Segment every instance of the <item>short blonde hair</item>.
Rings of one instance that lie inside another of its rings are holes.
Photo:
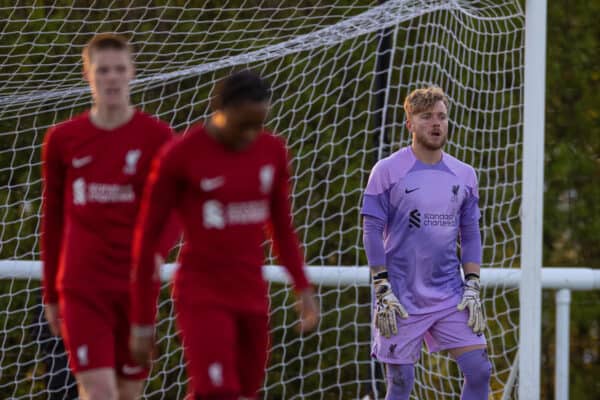
[[[83,66],[84,70],[88,68],[91,61],[91,55],[94,50],[103,50],[107,49],[122,50],[127,50],[131,55],[133,49],[128,40],[124,37],[120,35],[112,33],[101,33],[94,36],[85,46],[82,51]]]
[[[442,101],[448,109],[449,103],[448,98],[442,89],[438,87],[433,86],[414,90],[406,97],[404,104],[404,109],[407,117],[426,111],[432,108],[438,101]]]

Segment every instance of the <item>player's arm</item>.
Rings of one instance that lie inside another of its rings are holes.
[[[383,240],[384,221],[368,215],[364,215],[363,220],[363,243],[371,271],[376,301],[375,319],[374,320],[375,325],[383,336],[390,337],[398,333],[396,319],[396,314],[403,318],[407,318],[408,314],[393,292],[388,278],[388,274],[385,265],[385,260]]]
[[[130,344],[133,357],[142,365],[150,365],[154,340],[154,322],[156,317],[157,303],[160,287],[160,269],[163,259],[159,251],[159,247],[164,228],[175,205],[179,190],[178,178],[173,160],[169,152],[171,148],[168,144],[154,160],[146,183],[134,234],[133,249],[133,265],[131,279],[131,333]]]
[[[319,309],[314,297],[313,290],[308,281],[303,269],[304,260],[297,235],[293,225],[293,221],[291,209],[289,183],[290,177],[287,153],[283,150],[275,176],[271,201],[271,220],[273,232],[273,242],[280,261],[291,276],[299,299],[297,310],[300,316],[300,331],[312,330],[317,325],[319,318]]]
[[[61,158],[60,147],[57,141],[56,131],[53,127],[46,133],[42,149],[42,164],[43,194],[41,224],[41,243],[43,270],[42,287],[43,301],[45,305],[45,312],[51,331],[54,335],[59,335],[58,310],[58,295],[56,285],[56,279],[59,265],[59,261],[62,242],[64,218],[64,193],[65,167]]]
[[[476,181],[475,179],[461,208],[460,223],[461,258],[465,279],[463,296],[461,301],[457,307],[460,310],[468,309],[469,313],[468,325],[472,328],[475,333],[480,333],[484,331],[485,327],[485,321],[480,296],[480,269],[482,254],[481,237],[479,226],[480,211],[478,205],[478,198]]]
[[[161,256],[166,259],[170,251],[177,243],[181,236],[182,231],[182,227],[176,212],[173,208],[165,225],[160,241],[158,250]],[[168,143],[176,138],[176,135],[174,131],[168,124],[164,123],[163,128],[163,147]]]
[[[170,250],[176,245],[179,240],[181,236],[182,231],[182,227],[176,212],[176,210],[172,210],[169,217],[165,223],[163,233],[160,238],[160,241],[158,247],[158,252],[163,259],[166,259],[169,254]]]
[[[397,334],[396,315],[407,319],[408,314],[392,290],[388,277],[385,260],[385,254],[383,242],[383,234],[389,210],[389,195],[385,169],[380,163],[374,167],[365,190],[362,209],[363,221],[363,244],[371,271],[372,279],[376,301],[376,307],[374,321],[375,325],[382,335],[389,337]]]

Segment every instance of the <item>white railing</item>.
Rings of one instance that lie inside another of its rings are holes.
[[[555,400],[569,400],[569,355],[570,343],[569,333],[571,290],[600,290],[600,269],[573,267],[543,267],[541,275],[541,287],[547,289],[558,289],[556,296],[556,353],[555,376]],[[349,285],[368,286],[370,281],[370,275],[369,268],[365,266],[310,266],[305,269],[312,283],[324,286],[345,286]],[[41,279],[41,264],[37,261],[0,260],[0,279]],[[520,269],[483,268],[481,282],[483,286],[493,285],[511,287],[519,287],[523,275]],[[268,281],[280,283],[289,283],[288,275],[281,266],[268,265],[263,268],[263,274]],[[171,279],[176,269],[176,264],[165,264],[161,271],[161,280],[166,281]],[[519,360],[515,359],[514,363],[513,378],[508,381],[504,392],[507,397],[511,392],[513,383],[516,377]]]

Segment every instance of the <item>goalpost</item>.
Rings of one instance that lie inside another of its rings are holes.
[[[0,46],[4,55],[0,64],[0,235],[0,393],[15,399],[52,397],[46,386],[51,367],[44,362],[44,349],[55,340],[40,334],[39,265],[40,147],[46,128],[89,107],[89,93],[81,78],[80,50],[94,33],[111,30],[129,36],[136,50],[137,77],[131,88],[134,104],[181,129],[206,117],[212,85],[233,68],[251,67],[266,76],[274,87],[273,106],[268,126],[286,138],[293,155],[293,191],[294,215],[309,265],[322,266],[316,282],[323,316],[318,331],[302,336],[294,331],[293,297],[289,287],[275,278],[270,285],[273,349],[263,392],[264,398],[353,399],[382,390],[379,366],[370,359],[370,289],[362,282],[337,281],[330,272],[367,264],[362,245],[359,212],[362,192],[374,161],[409,143],[410,138],[403,124],[402,100],[412,89],[433,83],[444,88],[450,99],[451,132],[447,152],[474,166],[479,175],[484,249],[484,271],[513,271],[525,266],[539,269],[535,246],[540,225],[531,225],[524,205],[537,206],[540,174],[530,180],[527,163],[540,161],[524,153],[528,121],[524,109],[528,95],[525,58],[526,18],[518,0],[346,0],[302,2],[287,0],[273,2],[245,1],[201,2],[129,0],[102,5],[59,0],[50,5],[0,5]],[[529,314],[528,304],[538,307],[539,287],[534,289],[530,303],[519,303],[519,288],[502,281],[488,282],[483,294],[489,326],[486,332],[493,369],[491,387],[493,398],[530,398],[523,386],[539,386],[539,347],[525,359],[521,342],[520,364],[532,368],[531,385],[510,385],[525,316],[534,315],[528,340],[535,343],[540,314]],[[186,383],[181,350],[176,338],[170,299],[165,286],[161,298],[158,326],[161,352],[146,389],[146,399],[181,399]],[[416,370],[414,399],[441,399],[459,396],[462,379],[454,362],[446,356],[423,353]],[[528,284],[535,285],[538,272],[533,271]],[[382,37],[389,38],[390,47],[380,47]],[[1,266],[23,262],[17,270]],[[382,70],[380,60],[388,58]]]

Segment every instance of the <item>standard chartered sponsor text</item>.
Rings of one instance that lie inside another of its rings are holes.
[[[76,205],[84,205],[88,203],[131,203],[135,201],[135,192],[132,185],[128,184],[124,185],[100,183],[93,182],[87,184],[83,178],[78,178],[73,183],[73,203]]]
[[[424,213],[424,226],[456,226],[458,219],[455,214],[444,214]]]

